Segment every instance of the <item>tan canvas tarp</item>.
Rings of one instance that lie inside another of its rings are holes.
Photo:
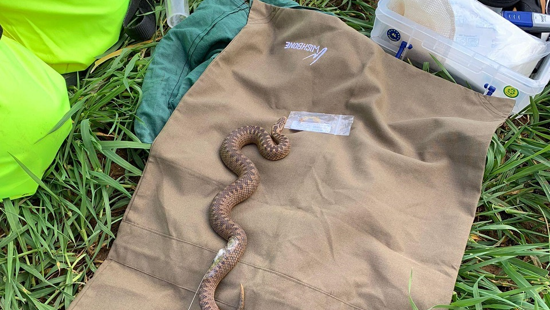
[[[290,155],[277,163],[263,159],[252,145],[243,150],[258,166],[262,182],[256,194],[232,211],[233,217],[248,233],[248,248],[239,264],[220,285],[216,296],[222,309],[234,309],[238,302],[239,283],[245,286],[246,309],[409,309],[408,283],[412,271],[412,298],[421,309],[449,302],[479,197],[486,152],[492,133],[511,110],[514,101],[486,97],[421,71],[384,53],[375,43],[347,26],[337,18],[313,11],[276,8],[255,0],[246,27],[210,66],[182,100],[153,146],[145,172],[125,216],[108,259],[72,305],[72,310],[113,309],[187,309],[203,275],[217,252],[226,243],[208,226],[208,208],[214,196],[236,178],[220,161],[218,150],[223,139],[233,129],[246,125],[268,126],[291,111],[306,111],[355,116],[350,137],[285,130],[292,144]],[[191,309],[199,309],[196,298]],[[287,42],[305,44],[289,46]]]

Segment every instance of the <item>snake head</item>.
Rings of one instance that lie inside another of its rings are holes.
[[[281,133],[284,128],[285,125],[287,120],[287,117],[281,117],[272,127],[271,133],[272,135],[276,133],[279,134]]]

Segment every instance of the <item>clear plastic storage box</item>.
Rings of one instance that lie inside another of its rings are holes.
[[[429,62],[432,69],[439,69],[432,56],[442,63],[459,84],[468,85],[474,90],[489,95],[506,98],[511,98],[517,100],[513,112],[518,112],[530,104],[530,97],[541,93],[550,79],[550,56],[545,57],[531,76],[527,77],[497,63],[423,26],[417,24],[389,9],[388,4],[389,0],[380,0],[376,12],[374,27],[371,33],[371,39],[381,46],[387,52],[395,55],[399,58],[405,57],[418,64]]]

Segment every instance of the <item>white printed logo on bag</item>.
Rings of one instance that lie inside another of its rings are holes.
[[[307,59],[311,58],[313,61],[309,64],[311,65],[318,61],[327,51],[328,49],[329,48],[325,47],[321,49],[320,46],[315,45],[311,44],[292,42],[286,42],[285,49],[289,49],[302,50],[309,52],[312,52],[312,54],[302,59]]]

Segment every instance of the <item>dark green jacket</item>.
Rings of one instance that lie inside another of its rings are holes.
[[[197,80],[214,58],[224,49],[246,24],[250,7],[248,3],[237,0],[204,0],[193,14],[169,31],[156,47],[152,61],[147,71],[143,86],[143,100],[137,111],[137,119],[135,125],[135,132],[142,142],[151,143],[161,131],[171,114],[187,91]],[[289,0],[262,0],[266,3],[281,7],[299,7],[299,3]]]

